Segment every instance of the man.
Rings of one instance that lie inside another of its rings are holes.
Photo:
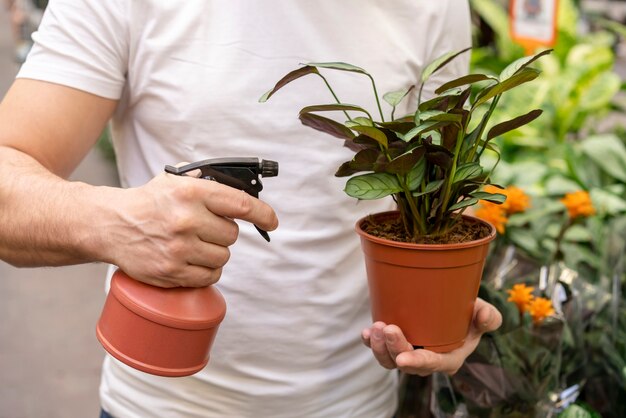
[[[395,411],[396,374],[386,368],[421,374],[456,371],[476,345],[482,333],[499,327],[500,315],[492,306],[478,300],[471,331],[463,348],[444,355],[413,349],[396,326],[379,323],[370,326],[364,266],[353,223],[363,215],[391,207],[393,202],[355,202],[342,192],[343,180],[334,178],[333,171],[352,154],[331,138],[298,125],[295,112],[305,104],[329,102],[317,79],[303,79],[269,104],[259,105],[256,99],[297,62],[346,61],[368,69],[378,80],[380,92],[395,90],[416,83],[425,64],[443,53],[469,46],[469,14],[466,2],[400,0],[392,3],[372,0],[314,1],[190,0],[181,3],[155,0],[57,0],[50,3],[28,59],[0,107],[0,258],[17,265],[31,266],[103,261],[119,267],[135,279],[159,286],[205,286],[217,282],[230,308],[216,338],[208,368],[189,378],[168,379],[140,373],[108,357],[103,368],[101,394],[103,409],[113,417],[387,417]],[[164,164],[231,156],[254,156],[280,162],[281,176],[267,180],[261,201],[214,182],[163,174]],[[64,180],[88,151],[110,118],[122,188],[97,187]],[[343,102],[375,104],[366,80],[352,74],[327,75]],[[466,71],[467,57],[454,63],[425,90],[433,91],[445,78]],[[261,239],[252,224],[273,232],[270,244]],[[396,113],[415,106],[414,100]]]

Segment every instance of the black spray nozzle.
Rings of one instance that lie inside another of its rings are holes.
[[[254,197],[258,198],[259,192],[264,188],[259,177],[273,177],[278,175],[278,163],[274,161],[264,160],[260,160],[257,158],[219,158],[204,160],[178,167],[167,165],[165,167],[165,172],[176,175],[182,175],[199,169],[201,173],[200,177],[204,179],[213,180],[225,185],[244,191]],[[260,234],[269,242],[270,240],[268,233],[255,225]]]

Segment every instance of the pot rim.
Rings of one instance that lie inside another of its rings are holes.
[[[461,243],[443,244],[434,244],[412,243],[403,242],[391,240],[374,236],[367,233],[361,228],[361,224],[367,219],[373,217],[387,217],[400,214],[398,210],[379,212],[368,215],[361,218],[356,222],[355,229],[358,234],[363,238],[379,244],[393,247],[410,249],[431,250],[435,251],[440,250],[459,249],[478,246],[487,244],[496,238],[496,228],[489,222],[471,215],[462,215],[463,218],[467,219],[487,225],[491,231],[487,236],[480,239]]]

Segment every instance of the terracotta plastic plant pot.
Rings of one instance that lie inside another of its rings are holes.
[[[479,240],[459,244],[439,245],[404,243],[375,237],[364,232],[360,227],[366,219],[373,221],[399,217],[399,213],[394,211],[372,215],[358,221],[356,226],[365,256],[373,320],[399,326],[411,344],[437,352],[449,352],[461,346],[469,330],[472,318],[474,303],[477,296],[485,260],[490,242],[496,237],[495,228],[486,222],[469,216],[464,218],[489,225],[491,232],[488,236]]]
[[[97,337],[107,352],[122,362],[136,369],[152,374],[171,377],[192,375],[204,368],[209,359],[209,353],[219,325],[225,316],[226,304],[220,292],[212,286],[201,288],[180,288],[164,289],[142,283],[131,278],[119,269],[114,273],[111,283],[111,288],[96,328]]]

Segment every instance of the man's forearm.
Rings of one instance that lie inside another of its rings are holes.
[[[104,187],[97,187],[78,182],[71,182],[58,177],[50,172],[30,156],[12,148],[0,146],[0,259],[16,266],[48,266],[74,264],[100,260],[104,257],[95,250],[102,245],[101,234],[96,221],[99,215],[104,216],[98,209],[108,196],[115,193],[115,189]]]

